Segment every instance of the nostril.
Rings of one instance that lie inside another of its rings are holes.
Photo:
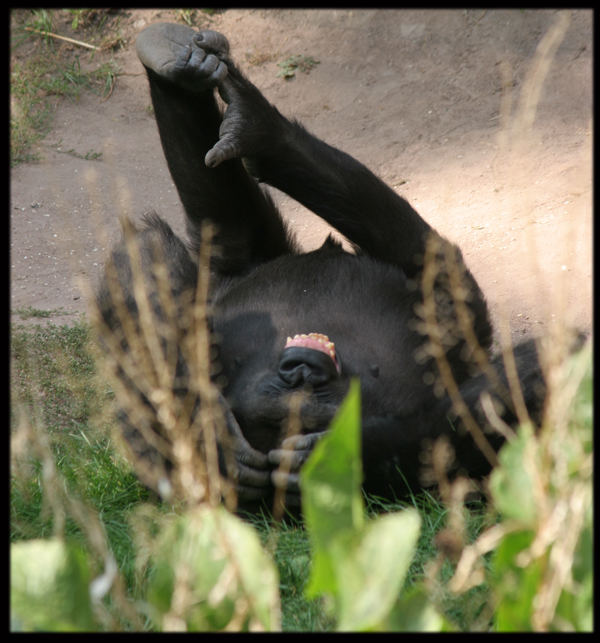
[[[319,351],[302,347],[289,347],[282,352],[278,368],[279,375],[284,382],[293,387],[309,384],[315,386],[322,385],[339,376],[334,362],[326,355]]]
[[[311,370],[306,364],[294,362],[288,360],[280,364],[279,369],[279,375],[285,382],[291,386],[300,386],[309,380],[311,374]]]

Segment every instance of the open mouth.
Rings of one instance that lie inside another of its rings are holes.
[[[333,361],[338,375],[341,374],[341,367],[337,358],[335,348],[335,344],[329,339],[327,335],[315,332],[307,334],[297,334],[293,337],[288,337],[284,349],[294,347],[305,348],[318,351],[325,354]]]

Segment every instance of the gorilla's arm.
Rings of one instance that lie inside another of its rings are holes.
[[[331,146],[312,135],[300,124],[287,119],[263,97],[259,90],[243,76],[228,58],[228,74],[218,85],[222,97],[228,104],[220,130],[220,140],[206,155],[206,165],[215,167],[226,160],[243,157],[247,169],[258,179],[288,194],[326,220],[365,252],[384,261],[401,266],[409,277],[417,272],[424,252],[427,236],[435,232],[408,203],[353,157]]]
[[[398,264],[410,278],[421,269],[427,236],[435,233],[406,200],[399,196],[366,167],[349,155],[316,138],[298,123],[292,122],[279,144],[256,162],[259,179],[288,194],[327,221],[367,254],[392,264]]]

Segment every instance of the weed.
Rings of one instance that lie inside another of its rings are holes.
[[[101,160],[102,152],[95,152],[92,150],[90,150],[84,154],[80,153],[73,149],[63,150],[57,149],[57,152],[67,154],[79,159],[86,160]]]
[[[282,77],[287,80],[294,77],[297,70],[304,73],[308,73],[321,62],[309,56],[297,55],[292,55],[285,60],[277,64],[282,69],[277,75],[277,77]]]
[[[57,309],[47,310],[36,309],[30,306],[16,309],[12,312],[17,315],[23,320],[34,318],[48,318],[63,315],[68,315],[69,313],[62,308]]]
[[[178,9],[176,12],[176,16],[190,27],[198,27],[210,22],[212,16],[222,11],[219,9],[208,9]]]
[[[105,24],[107,17],[107,9],[65,9],[72,16],[71,27],[73,31],[77,31],[78,29],[86,27],[95,22],[98,24],[98,28],[101,29]]]
[[[196,9],[178,9],[177,12],[178,17],[190,27],[194,26],[196,17]]]
[[[112,91],[118,71],[113,61],[105,61],[93,70],[84,69],[80,53],[56,48],[51,37],[20,29],[17,18],[13,17],[10,89],[10,150],[11,166],[38,159],[38,154],[32,149],[49,131],[53,114],[61,98],[77,99],[83,91],[90,91],[107,98]],[[54,12],[49,10],[34,10],[21,25],[47,33],[51,32]],[[35,46],[23,57],[16,55],[25,44]],[[76,14],[77,25],[81,26],[85,14]]]
[[[52,14],[49,10],[43,9],[32,9],[32,18],[26,25],[40,32],[51,32],[53,28]],[[42,37],[47,44],[52,45],[52,39],[47,35],[42,35]]]
[[[274,61],[276,58],[276,54],[265,52],[255,52],[257,53],[245,52],[245,58],[249,65],[255,66],[259,66],[265,63]]]

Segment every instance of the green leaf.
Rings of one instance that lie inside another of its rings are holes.
[[[531,618],[533,611],[533,603],[538,590],[546,563],[546,556],[539,557],[531,561],[525,566],[517,565],[517,558],[519,554],[530,547],[534,537],[534,531],[519,531],[505,536],[495,552],[493,567],[493,575],[495,579],[493,586],[497,601],[496,612],[496,630],[501,631],[531,631],[532,627]]]
[[[262,546],[256,531],[250,526],[220,507],[214,508],[204,506],[193,510],[182,516],[171,519],[159,541],[154,556],[154,574],[149,582],[148,601],[153,608],[153,619],[162,630],[184,625],[188,631],[223,630],[236,618],[235,630],[275,630],[280,628],[280,617],[277,570]]]
[[[93,618],[89,593],[90,573],[86,555],[81,547],[56,539],[23,541],[11,544],[11,620],[13,629],[32,631],[88,631],[97,629]]]
[[[515,439],[503,446],[499,454],[499,465],[492,473],[490,477],[490,490],[496,506],[505,519],[515,519],[528,526],[535,526],[537,519],[537,506],[534,494],[534,476],[539,467],[539,447],[530,425],[522,425],[519,430]]]
[[[575,591],[563,590],[558,602],[555,615],[555,621],[560,621],[560,630],[584,631],[589,632],[593,631],[594,620],[593,615],[594,596],[593,581],[593,576],[591,570],[584,582],[578,585]]]
[[[571,569],[573,584],[567,589],[563,589],[557,605],[555,619],[560,621],[561,629],[568,627],[575,631],[591,631],[593,626],[594,590],[594,546],[593,523],[593,510],[591,502],[586,512],[584,525],[580,534],[575,552]]]
[[[414,555],[420,529],[420,517],[416,509],[410,509],[380,517],[370,522],[362,531],[352,551],[346,549],[335,559],[336,571],[339,581],[338,630],[366,630],[374,628],[388,615],[400,592],[407,571]]]
[[[361,463],[360,390],[358,382],[354,381],[346,398],[331,426],[328,435],[322,439],[301,471],[301,484],[304,518],[313,550],[313,563],[310,579],[305,592],[310,597],[320,594],[332,596],[339,630],[371,630],[381,627],[396,602],[415,551],[420,529],[420,517],[416,509],[381,516],[365,524],[365,513],[361,490],[362,476]]]
[[[418,585],[397,600],[393,608],[382,624],[381,630],[387,631],[410,632],[428,632],[451,631],[451,626],[436,610],[423,585]]]
[[[309,598],[321,593],[337,594],[337,578],[333,568],[334,561],[331,555],[331,548],[335,539],[340,538],[345,541],[353,538],[353,534],[364,525],[364,505],[361,492],[362,476],[360,456],[361,443],[360,420],[360,385],[356,380],[351,383],[349,392],[331,425],[329,432],[317,445],[301,471],[300,480],[303,513],[313,549],[313,563],[306,593]]]
[[[572,373],[580,371],[583,363],[585,367],[585,372],[578,388],[572,415],[572,428],[577,431],[577,442],[582,448],[585,453],[593,453],[593,414],[594,408],[593,385],[593,369],[592,350],[590,344],[584,349],[571,357],[567,364],[569,371],[566,376],[566,381],[569,381],[569,374],[573,378]],[[578,469],[576,461],[573,468]]]

